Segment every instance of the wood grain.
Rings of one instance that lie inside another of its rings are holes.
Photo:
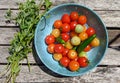
[[[120,0],[113,0],[115,1],[111,0],[85,0],[85,5],[95,10],[108,10],[106,11],[111,10],[120,10]]]
[[[120,28],[119,25],[120,27],[120,11],[95,11],[101,18],[107,27],[116,27]],[[0,26],[16,26],[16,25],[12,23],[14,22],[8,23],[5,22],[7,21],[6,18],[4,17],[5,15],[7,10],[0,10]],[[15,17],[15,15],[19,12],[16,10],[12,10],[13,13],[13,17]]]
[[[0,44],[10,44],[10,42],[14,37],[14,36],[19,30],[19,28],[14,28],[10,27],[12,28],[6,27],[7,28],[1,27],[0,28],[0,36],[1,34],[0,39]],[[120,30],[108,30],[108,32],[109,42],[114,40],[115,37],[120,34]],[[120,37],[119,37],[112,43],[110,44],[113,45],[120,45],[120,41],[119,43],[120,39]]]
[[[61,76],[51,71],[44,66],[31,66],[31,72],[28,71],[28,67],[26,66],[22,66],[21,71],[19,75],[16,80],[16,82],[21,82],[19,83],[26,82],[40,82],[38,83],[43,82],[56,82],[71,83],[96,83],[97,80],[97,83],[119,83],[120,81],[120,68],[118,67],[109,67],[111,66],[105,67],[97,67],[89,72],[81,76],[73,77],[67,77]],[[4,77],[0,79],[1,82],[3,83],[3,82],[5,78]],[[3,68],[5,67],[2,65],[0,65],[1,70]]]
[[[116,83],[120,83],[120,0],[51,0],[53,4],[52,8],[53,7],[60,4],[67,3],[75,3],[84,5],[94,10],[101,18],[107,27],[108,29],[109,43],[109,47],[106,52],[104,57],[100,63],[96,68],[85,74],[81,76],[73,77],[67,77],[61,76],[51,71],[47,68],[44,65],[39,59],[36,53],[34,49],[32,54],[31,52],[28,56],[31,66],[31,72],[28,71],[27,62],[26,60],[21,61],[22,65],[19,75],[16,80],[16,83],[32,83],[30,82],[34,83],[36,82],[41,83],[45,82],[48,83],[52,82],[75,83]],[[13,16],[15,16],[18,11],[18,4],[15,3],[20,2],[25,2],[25,0],[0,0],[0,72],[2,71],[5,66],[6,66],[7,62],[6,58],[9,56],[8,49],[10,46],[10,42],[13,38],[15,33],[19,30],[17,26],[11,22],[12,23],[6,23],[6,20],[4,16],[8,8],[11,8],[13,12]],[[5,77],[1,77],[3,78],[0,78],[0,83],[4,83]],[[38,2],[38,0],[35,1]]]
[[[105,54],[105,56],[103,60],[101,61],[100,65],[120,65],[120,63],[118,63],[120,60],[120,55],[119,57],[120,51],[112,48],[108,48]],[[9,56],[10,56],[8,52],[9,52],[8,49],[10,46],[0,46],[0,63],[2,64],[3,63],[7,63],[6,57],[7,58]],[[38,56],[35,51],[36,50],[32,50],[35,52],[29,54],[28,56],[29,62],[30,60],[31,65],[34,64],[36,64],[43,65],[43,64],[40,60]],[[21,60],[21,63],[26,64],[27,64],[27,62],[25,58],[22,62]]]
[[[1,10],[9,8],[16,9],[18,9],[18,4],[16,3],[25,2],[25,0],[9,0],[11,1],[7,0],[1,0],[0,3],[0,8]],[[65,3],[78,3],[79,1],[79,4],[84,4],[84,0],[49,0],[51,1],[53,6],[59,5]],[[38,5],[40,1],[39,0],[35,0]]]
[[[51,0],[51,1],[55,7],[55,5],[57,5],[65,3],[75,3],[85,5],[95,10],[120,10],[119,7],[120,9],[120,0],[113,0],[115,1],[111,0]],[[17,9],[18,7],[19,6],[15,3],[20,2],[25,2],[25,0],[0,0],[0,9],[5,9],[10,8]],[[35,1],[38,2],[38,0]]]

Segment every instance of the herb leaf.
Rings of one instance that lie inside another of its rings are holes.
[[[38,6],[35,2],[35,0],[28,0],[24,3],[20,3],[19,6],[19,12],[15,18],[14,19],[10,19],[12,18],[12,14],[10,13],[12,13],[10,9],[8,10],[5,16],[8,20],[15,20],[16,24],[19,25],[20,31],[16,34],[11,42],[11,47],[9,48],[9,52],[11,56],[10,55],[7,59],[8,63],[7,67],[8,66],[6,70],[7,71],[6,75],[8,75],[6,81],[7,83],[10,82],[14,83],[16,79],[16,76],[19,74],[20,70],[20,61],[24,59],[27,59],[29,70],[30,68],[30,66],[28,58],[28,53],[32,52],[32,48],[31,43],[33,41],[35,29],[37,24],[40,19],[49,9],[52,3],[48,0],[41,0],[40,4]],[[40,8],[41,10],[42,5],[45,5],[45,9],[43,13],[40,13]]]

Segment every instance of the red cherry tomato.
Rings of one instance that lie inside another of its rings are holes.
[[[80,17],[79,15],[78,22],[79,24],[84,25],[87,21],[87,17],[85,15],[81,15]]]
[[[70,61],[69,58],[65,57],[62,57],[60,60],[60,64],[65,67],[67,67]]]
[[[70,38],[69,34],[67,33],[62,33],[61,36],[62,38],[65,42],[69,40]]]
[[[70,30],[70,25],[66,23],[65,22],[62,26],[62,32],[69,32]]]
[[[64,50],[62,54],[64,56],[66,56],[68,54],[69,50],[68,48],[64,48]]]
[[[78,60],[78,55],[75,59],[72,60],[76,61]]]
[[[89,37],[96,33],[95,29],[91,27],[90,27],[86,30],[86,34],[87,33]]]
[[[53,35],[50,35],[46,36],[45,40],[46,44],[51,44],[55,42],[55,37]]]
[[[56,20],[54,23],[54,27],[58,29],[61,28],[62,24],[62,21],[60,20]]]
[[[79,16],[78,12],[74,11],[70,13],[70,17],[72,21],[73,21],[77,20]]]
[[[63,23],[70,23],[70,16],[67,14],[63,14],[62,18],[61,19]]]
[[[61,44],[55,44],[55,45],[54,49],[55,53],[62,53],[64,50],[64,46]]]
[[[89,45],[87,45],[84,50],[86,52],[90,51],[91,50],[91,46]]]
[[[78,62],[80,66],[80,67],[84,67],[88,66],[89,61],[88,60],[86,57],[80,57],[78,58]]]
[[[76,21],[72,21],[70,24],[70,30],[74,31],[76,26],[78,23]]]

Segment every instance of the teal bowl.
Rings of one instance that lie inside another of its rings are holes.
[[[82,5],[75,4],[73,3],[68,3],[70,4],[65,4],[59,5],[49,10],[42,18],[39,22],[35,31],[35,35],[34,40],[35,49],[40,59],[45,66],[54,72],[61,75],[66,76],[78,76],[84,74],[97,66],[103,58],[108,45],[108,34],[105,26],[101,19],[94,11],[89,8]],[[81,14],[86,15],[88,19],[87,24],[86,26],[90,26],[95,28],[97,35],[97,36],[100,40],[100,46],[92,49],[92,50],[88,52],[88,58],[90,61],[90,62],[89,66],[85,68],[81,68],[76,72],[72,72],[69,70],[59,65],[59,63],[53,59],[52,55],[47,52],[47,46],[45,42],[45,37],[50,34],[50,33],[52,30],[53,24],[55,20],[60,19],[63,14],[66,13],[71,14],[69,13],[73,11],[76,11],[80,13]]]

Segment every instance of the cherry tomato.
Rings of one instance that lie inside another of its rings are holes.
[[[64,51],[62,53],[63,56],[66,56],[68,54],[69,50],[68,48],[64,48]]]
[[[70,33],[70,37],[77,36],[78,35],[75,31],[71,31]]]
[[[53,25],[55,26],[53,27],[58,29],[61,28],[62,24],[62,21],[60,20],[56,20]]]
[[[79,33],[83,32],[84,28],[82,25],[78,24],[77,24],[75,28],[75,32],[78,33]]]
[[[78,60],[78,55],[75,59],[72,60],[76,61]]]
[[[80,17],[79,15],[78,22],[78,23],[84,25],[87,21],[87,17],[85,15],[81,15]]]
[[[98,38],[94,38],[90,44],[90,46],[95,47],[99,46],[100,44],[100,40]]]
[[[67,55],[69,59],[75,59],[77,56],[77,52],[74,50],[69,50],[68,55]]]
[[[80,67],[84,67],[88,66],[89,61],[88,60],[86,57],[80,57],[78,58],[78,62],[80,66]]]
[[[87,30],[86,26],[83,25],[83,29],[84,27],[83,31],[85,32]]]
[[[63,14],[62,18],[61,19],[63,23],[68,23],[69,25],[70,21],[70,16],[67,14]]]
[[[81,39],[77,36],[73,36],[71,39],[71,44],[76,46],[80,44],[81,43]]]
[[[73,47],[70,41],[68,41],[65,43],[65,47],[69,49],[72,49]]]
[[[81,32],[79,35],[79,36],[81,40],[82,41],[86,40],[88,38],[88,34],[85,32]]]
[[[89,45],[87,45],[84,50],[86,52],[90,51],[91,50],[91,46]]]
[[[46,44],[51,44],[55,42],[55,37],[52,35],[47,35],[45,39]]]
[[[60,64],[65,67],[67,67],[70,61],[69,58],[65,57],[62,57],[60,60]]]
[[[47,48],[48,52],[50,53],[54,53],[54,50],[55,44],[49,44]]]
[[[65,42],[69,40],[70,38],[69,34],[67,33],[62,33],[61,36],[62,38]]]
[[[86,30],[86,34],[87,33],[89,37],[96,33],[95,29],[91,27],[90,27]]]
[[[69,65],[69,69],[72,71],[77,71],[79,68],[79,63],[78,62],[73,60],[74,61],[70,61]]]
[[[62,59],[62,54],[60,53],[57,53],[53,54],[53,56],[54,60],[59,61],[60,61],[61,57]]]
[[[70,13],[70,17],[72,21],[73,21],[77,20],[79,16],[78,12],[74,11]]]
[[[55,44],[55,45],[54,49],[55,53],[62,53],[64,50],[64,46],[61,44]]]
[[[76,26],[78,23],[76,21],[72,21],[70,24],[70,30],[73,31],[74,31]]]
[[[69,32],[70,30],[70,25],[66,23],[65,22],[62,26],[62,32]]]
[[[87,59],[87,53],[83,51],[79,53],[79,57],[86,57]]]
[[[56,38],[60,36],[60,30],[58,29],[53,29],[51,34]]]

